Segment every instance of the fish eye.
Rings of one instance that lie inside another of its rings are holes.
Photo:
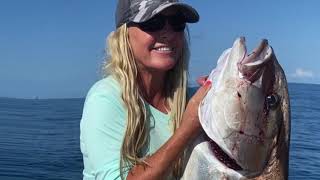
[[[276,94],[273,94],[266,97],[266,102],[269,109],[276,108],[280,101],[280,97]]]

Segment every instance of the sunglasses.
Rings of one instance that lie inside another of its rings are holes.
[[[137,24],[139,28],[146,32],[155,32],[163,29],[167,21],[171,26],[174,32],[183,32],[186,26],[186,21],[185,17],[179,14],[171,15],[172,16],[167,16],[160,14],[158,15],[157,15],[145,22],[139,23],[134,23]]]

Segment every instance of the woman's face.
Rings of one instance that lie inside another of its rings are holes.
[[[141,30],[138,26],[132,26],[128,28],[129,38],[130,43],[132,48],[135,59],[138,65],[139,70],[154,71],[167,71],[174,67],[176,63],[178,58],[181,54],[182,49],[183,45],[184,32],[176,32],[172,29],[171,25],[166,22],[165,26],[160,30],[154,32],[150,32]],[[160,13],[166,16],[174,15],[176,11],[170,8]]]

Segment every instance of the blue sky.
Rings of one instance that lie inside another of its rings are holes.
[[[0,97],[31,98],[37,96],[41,98],[51,98],[84,97],[91,85],[102,76],[100,68],[103,61],[106,38],[109,33],[114,30],[114,12],[116,4],[116,0],[98,0],[94,1],[74,0],[30,0],[26,1],[14,0],[2,0],[0,7]],[[216,61],[224,49],[229,48],[237,37],[245,35],[249,51],[263,38],[268,38],[270,45],[274,48],[277,58],[285,71],[289,82],[310,83],[320,83],[320,65],[319,61],[320,41],[320,25],[319,21],[320,13],[320,1],[314,0],[302,1],[298,0],[238,1],[188,0],[187,2],[197,9],[201,17],[199,23],[190,25],[191,44],[190,80],[192,84],[198,76],[207,74],[216,66]]]

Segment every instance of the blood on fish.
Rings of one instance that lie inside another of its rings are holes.
[[[227,155],[213,140],[209,140],[209,141],[212,151],[217,159],[229,168],[233,169],[234,170],[243,170],[240,165],[238,165],[236,161]]]

